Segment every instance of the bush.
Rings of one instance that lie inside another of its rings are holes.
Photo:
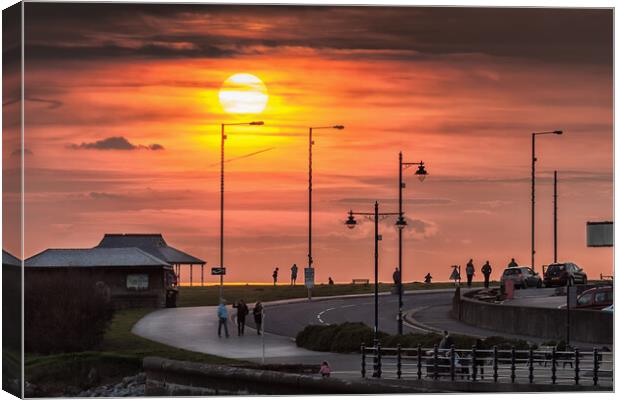
[[[297,335],[296,341],[297,346],[317,351],[327,351],[341,353],[359,352],[362,342],[371,347],[373,340],[373,329],[360,322],[347,322],[342,324],[332,325],[309,325]],[[518,350],[529,349],[530,344],[524,340],[493,336],[483,340],[464,335],[451,335],[456,349],[469,349],[475,345],[479,349],[489,350],[495,346],[499,349],[510,349],[514,346]],[[419,345],[424,348],[431,348],[441,342],[442,335],[433,332],[427,333],[409,333],[402,335],[389,335],[383,332],[379,332],[379,339],[382,347],[395,348],[400,344],[402,348],[415,348]]]
[[[109,293],[95,277],[86,277],[65,272],[54,271],[53,273],[38,272],[28,274],[25,279],[24,296],[24,339],[25,351],[43,354],[63,352],[75,352],[93,349],[102,342],[104,334],[113,316],[113,312],[109,299]]]

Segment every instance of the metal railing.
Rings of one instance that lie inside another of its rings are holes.
[[[554,348],[537,349],[533,348],[526,349],[506,348],[478,349],[474,346],[470,349],[457,349],[453,346],[449,349],[414,347],[416,348],[404,348],[399,345],[394,348],[384,348],[379,345],[368,347],[361,345],[361,374],[363,378],[367,377],[369,362],[372,369],[372,377],[379,378],[450,380],[470,380],[476,382],[492,382],[542,384],[597,385],[611,386],[613,382],[613,352],[601,351],[595,348],[591,351],[582,351],[575,349],[568,351],[558,351]]]

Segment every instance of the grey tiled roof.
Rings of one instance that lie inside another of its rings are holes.
[[[113,248],[136,247],[156,257],[166,261],[171,264],[205,264],[205,261],[181,251],[168,245],[161,234],[105,234],[103,238],[96,248]]]
[[[145,266],[170,266],[168,263],[136,247],[128,248],[103,248],[81,249],[48,249],[25,260],[25,267],[112,267]]]
[[[2,264],[4,265],[17,266],[21,266],[21,261],[16,257],[9,253],[3,249],[2,252]]]

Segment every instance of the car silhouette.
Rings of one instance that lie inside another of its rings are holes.
[[[524,289],[530,287],[542,287],[543,281],[538,273],[534,272],[529,266],[518,266],[514,267],[509,267],[505,269],[500,279],[500,283],[501,287],[504,287],[506,281],[510,280],[514,282],[514,287]]]
[[[560,286],[572,286],[577,283],[582,284],[587,284],[587,275],[582,268],[571,262],[565,262],[563,263],[553,263],[548,266],[545,271],[543,280],[545,287]]]

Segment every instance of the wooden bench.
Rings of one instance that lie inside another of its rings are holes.
[[[352,282],[353,285],[358,284],[369,285],[369,279],[353,279]]]

